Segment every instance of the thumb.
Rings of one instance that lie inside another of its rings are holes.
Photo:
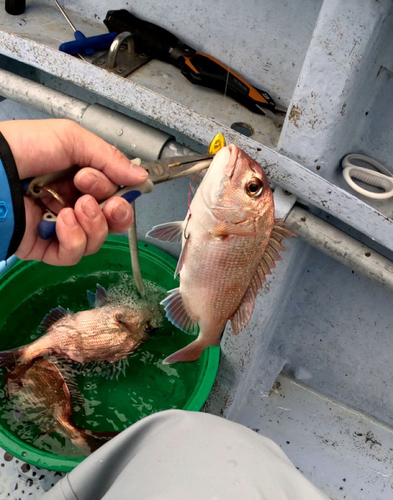
[[[0,129],[9,144],[15,159],[19,174],[21,179],[42,175],[47,173],[60,171],[75,165],[82,167],[91,167],[102,172],[114,183],[118,185],[134,185],[142,182],[147,179],[148,174],[144,169],[133,164],[116,148],[72,121],[59,119],[48,119],[46,120],[29,120],[5,122],[0,123]]]

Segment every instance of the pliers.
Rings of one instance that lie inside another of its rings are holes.
[[[208,168],[215,154],[208,154],[206,155],[182,156],[161,159],[150,162],[142,163],[141,166],[148,172],[149,176],[147,180],[139,185],[122,187],[112,196],[100,203],[102,209],[110,198],[120,196],[130,203],[134,202],[141,194],[146,194],[152,191],[155,184],[157,184],[192,174]],[[58,172],[27,179],[23,183],[24,193],[29,196],[41,202],[44,213],[41,221],[38,226],[38,234],[42,239],[47,240],[56,235],[56,223],[57,215],[48,208],[41,200],[44,194],[49,194],[63,206],[67,206],[62,197],[55,191],[48,186],[53,182],[65,179],[67,177],[73,177],[79,168],[72,166],[71,168]]]

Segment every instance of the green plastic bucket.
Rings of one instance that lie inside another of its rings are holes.
[[[117,380],[107,380],[102,377],[79,377],[78,385],[87,403],[88,415],[74,414],[76,425],[92,430],[105,431],[122,430],[144,417],[155,412],[175,408],[199,412],[209,395],[217,373],[220,352],[218,347],[212,347],[204,351],[198,362],[162,366],[162,360],[176,350],[188,344],[193,338],[174,327],[165,318],[162,326],[149,341],[132,354],[125,376],[120,375]],[[43,263],[18,261],[2,275],[0,283],[0,350],[21,346],[37,338],[37,327],[50,309],[59,305],[74,311],[87,309],[86,289],[94,290],[97,283],[107,288],[119,284],[130,272],[130,257],[127,239],[121,236],[110,236],[97,254],[83,258],[78,265],[65,268],[48,266]],[[62,436],[47,436],[48,444],[36,437],[42,432],[33,425],[27,436],[25,430],[19,429],[15,417],[9,408],[10,402],[6,396],[3,373],[0,377],[0,446],[13,455],[38,467],[65,472],[70,471],[85,458],[79,452],[70,457],[57,452],[55,444]],[[178,281],[173,278],[176,260],[163,251],[147,243],[139,243],[141,269],[144,279],[166,290],[178,287]]]

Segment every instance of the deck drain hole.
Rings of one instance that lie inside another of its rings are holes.
[[[246,136],[247,137],[251,137],[254,133],[254,129],[249,124],[242,122],[235,122],[231,125],[231,129],[232,129]]]

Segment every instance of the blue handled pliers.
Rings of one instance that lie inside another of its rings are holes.
[[[166,158],[144,163],[141,166],[148,172],[149,176],[147,180],[139,185],[122,187],[112,196],[100,203],[102,209],[110,198],[120,196],[130,203],[134,202],[141,194],[146,194],[152,191],[155,184],[157,184],[196,173],[204,169],[208,168],[214,156],[213,154],[203,155],[187,156]],[[26,195],[34,198],[39,201],[45,193],[50,195],[65,207],[66,203],[58,193],[49,187],[54,182],[62,180],[68,177],[74,176],[78,169],[76,166],[69,169],[32,178],[23,181],[23,188]],[[45,212],[38,226],[38,234],[41,238],[46,240],[56,236],[56,223],[57,215],[42,203]],[[133,160],[137,164],[140,160]]]

